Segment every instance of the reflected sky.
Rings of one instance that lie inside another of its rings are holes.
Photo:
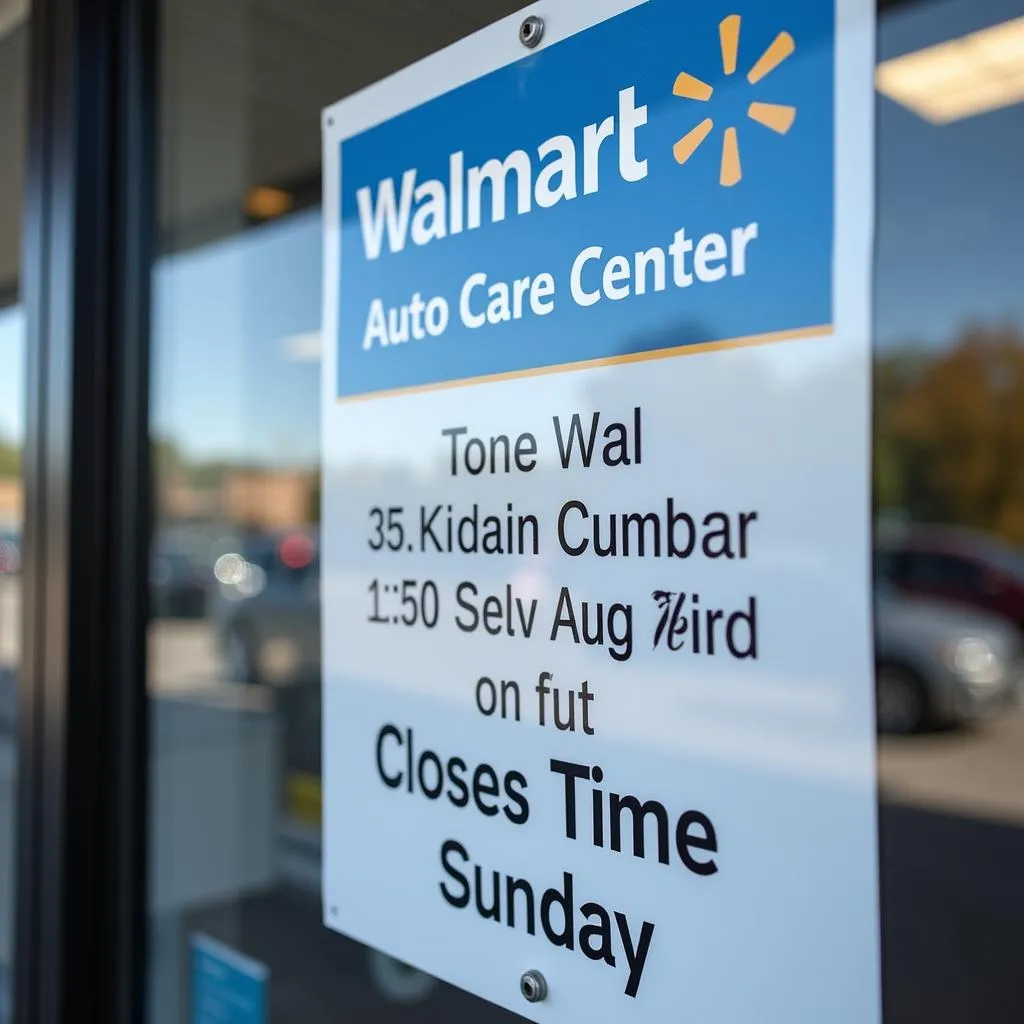
[[[198,252],[166,260],[158,272],[156,411],[159,433],[175,435],[190,455],[277,461],[285,451],[298,462],[316,462],[319,450],[316,336],[320,320],[320,211],[313,210]],[[1024,237],[1024,206],[1019,201],[1019,170],[1024,142],[1024,106],[1019,105],[942,126],[932,125],[884,97],[878,104],[878,167],[874,326],[878,350],[908,345],[944,348],[953,345],[968,324],[1024,324],[1024,303],[1017,238]],[[881,59],[1012,16],[1008,0],[977,5],[955,2],[919,5],[882,21],[879,43]],[[813,347],[792,343],[792,374],[812,372]],[[473,419],[474,388],[459,396],[466,419]],[[379,417],[384,449],[384,435],[402,430],[390,417]],[[782,346],[775,346],[772,363],[787,366]]]
[[[968,322],[1024,323],[1024,291],[1020,283],[1021,263],[1020,238],[1024,237],[1024,206],[1019,202],[1021,157],[1024,153],[1024,107],[1019,105],[946,125],[932,125],[884,97],[878,105],[879,173],[877,200],[875,302],[876,344],[881,348],[903,343],[948,344]]]
[[[23,312],[19,306],[0,310],[0,441],[21,441],[24,429],[24,336],[25,322]]]
[[[153,433],[160,438],[172,438],[187,457],[289,465],[315,462],[319,448],[319,360],[302,337],[319,331],[321,242],[318,208],[196,250],[161,259],[154,275]]]
[[[174,440],[186,458],[202,461],[223,460],[275,466],[316,464],[319,456],[319,345],[322,240],[319,209],[311,209],[203,248],[160,259],[154,276],[154,434]],[[1024,104],[941,126],[932,125],[884,97],[878,103],[877,237],[874,320],[878,349],[915,344],[939,349],[953,344],[968,324],[1024,324],[1024,290],[1020,286],[1019,238],[1024,237],[1024,204],[1019,203],[1019,170],[1024,142]],[[878,54],[882,58],[1010,17],[1015,3],[994,0],[978,6],[955,2],[921,5],[882,21]],[[0,309],[0,437],[20,438],[23,426],[23,317],[17,308]],[[808,348],[793,346],[793,373],[799,373]]]
[[[156,280],[157,350],[155,412],[158,435],[175,437],[191,457],[228,457],[241,460],[315,462],[319,454],[319,369],[316,340],[320,319],[321,227],[319,210],[312,210],[197,252],[173,257],[161,263]],[[1024,236],[1024,207],[1019,202],[1018,170],[1024,137],[1024,108],[1019,106],[942,127],[930,125],[884,98],[879,107],[879,168],[875,312],[876,345],[881,349],[907,344],[943,347],[953,344],[968,323],[1024,323],[1024,290],[1020,286],[1016,239]],[[805,359],[806,346],[792,351]]]

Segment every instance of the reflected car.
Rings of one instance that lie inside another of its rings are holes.
[[[954,725],[985,718],[1012,705],[1019,695],[1024,663],[1024,646],[1018,629],[998,616],[928,598],[908,597],[883,581],[876,586],[875,609],[876,637],[876,689],[878,729],[882,733],[909,734],[931,726]]]
[[[912,526],[899,531],[879,545],[876,562],[882,576],[904,593],[930,597],[978,608],[1006,618],[1024,630],[1024,554],[999,540],[981,533],[956,527]]]
[[[275,704],[283,726],[285,773],[292,779],[318,780],[321,772],[320,591],[319,537],[314,531],[298,530],[275,535],[251,536],[238,543],[238,550],[221,555],[213,568],[217,586],[213,612],[218,645],[227,679],[241,685],[275,687]]]
[[[213,570],[219,587],[214,614],[218,644],[229,680],[241,683],[286,686],[319,680],[320,663],[319,546],[315,532],[298,530],[247,541],[240,551],[220,556]]]
[[[193,619],[205,617],[207,611],[209,588],[205,575],[185,553],[168,549],[159,549],[154,553],[151,568],[151,588],[152,612],[155,617]]]

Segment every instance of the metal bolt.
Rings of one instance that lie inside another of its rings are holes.
[[[538,970],[527,970],[520,979],[520,990],[525,999],[531,1003],[539,1003],[546,999],[548,992],[546,980]]]
[[[519,40],[525,47],[531,49],[536,47],[540,42],[544,33],[544,23],[543,19],[535,15],[531,15],[524,19],[519,28]]]

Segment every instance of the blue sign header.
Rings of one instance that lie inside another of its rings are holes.
[[[652,0],[341,142],[341,240],[337,395],[342,398],[507,375],[642,358],[826,332],[832,325],[834,9],[833,0],[683,4],[675,0]]]

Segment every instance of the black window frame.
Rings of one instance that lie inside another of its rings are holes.
[[[149,520],[148,397],[149,295],[154,233],[155,5],[151,0],[34,0],[30,13],[29,128],[21,277],[28,332],[22,652],[18,689],[18,781],[14,1003],[16,1022],[100,1021],[125,1024],[145,1017],[146,798],[147,766],[146,648]]]

